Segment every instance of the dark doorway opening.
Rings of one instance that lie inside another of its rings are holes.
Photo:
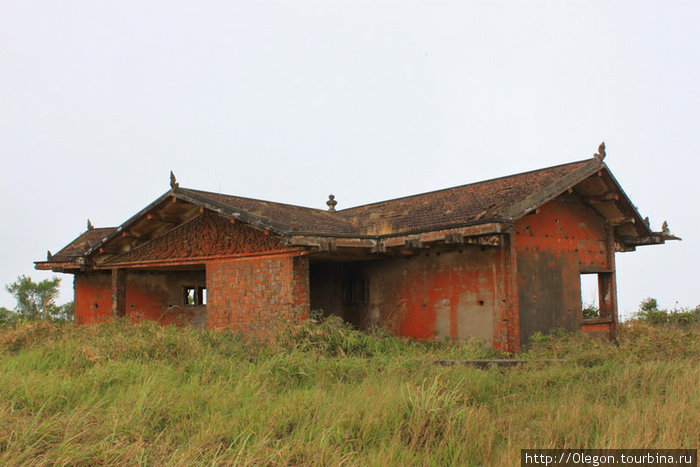
[[[366,269],[369,263],[365,261],[346,262],[328,261],[326,262],[310,262],[310,303],[312,311],[321,312],[325,316],[336,315],[360,329],[366,328],[370,294],[369,281]]]

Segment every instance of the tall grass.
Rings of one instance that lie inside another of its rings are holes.
[[[542,337],[522,356],[534,363],[517,367],[482,370],[463,366],[444,367],[433,364],[436,359],[500,357],[479,343],[417,342],[377,333],[360,333],[333,319],[318,323],[309,322],[283,330],[265,345],[233,334],[161,326],[150,322],[133,325],[118,321],[89,326],[32,323],[0,331],[0,465],[202,465],[519,465],[520,448],[548,447],[611,448],[697,448],[700,411],[700,327],[656,327],[635,321],[622,330],[617,344],[566,334]],[[564,363],[537,363],[542,358],[564,358]]]

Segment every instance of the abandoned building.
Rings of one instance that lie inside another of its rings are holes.
[[[35,263],[37,269],[74,274],[76,322],[91,323],[113,316],[124,316],[134,321],[149,319],[164,323],[185,322],[201,326],[247,330],[272,319],[304,317],[313,309],[337,315],[360,328],[383,325],[399,335],[426,338],[480,339],[504,351],[518,351],[532,334],[558,328],[613,335],[617,321],[615,253],[634,251],[637,246],[659,244],[674,239],[665,222],[661,232],[652,231],[603,162],[604,144],[593,158],[476,183],[336,211],[332,194],[324,210],[181,188],[171,173],[171,189],[118,227],[97,228],[88,223],[88,229],[59,252]],[[597,275],[599,316],[584,318],[582,313],[581,275]]]

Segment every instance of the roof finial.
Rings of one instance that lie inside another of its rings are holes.
[[[52,260],[52,256],[53,256],[50,250],[47,250],[47,261],[51,261]]]
[[[649,217],[645,217],[644,222],[644,223],[648,229],[650,226],[650,222]]]
[[[173,189],[179,187],[179,183],[178,183],[174,174],[171,169],[170,174],[170,185],[171,189]]]
[[[87,222],[87,230],[91,230],[94,229],[94,226],[88,217]]]
[[[670,235],[670,230],[667,221],[664,221],[662,225],[662,234],[665,235]]]
[[[601,142],[601,143],[598,148],[598,153],[594,154],[594,158],[599,161],[603,161],[606,156],[606,153],[605,142]]]
[[[329,208],[328,211],[332,213],[335,212],[335,206],[337,205],[337,201],[335,201],[335,198],[333,194],[330,194],[329,197],[328,201],[326,203]]]

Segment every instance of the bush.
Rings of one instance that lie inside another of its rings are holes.
[[[684,326],[700,323],[700,304],[694,308],[675,308],[671,310],[659,309],[657,300],[654,298],[648,298],[641,302],[639,310],[635,315],[636,319],[642,322],[653,325],[659,325],[670,324]]]

